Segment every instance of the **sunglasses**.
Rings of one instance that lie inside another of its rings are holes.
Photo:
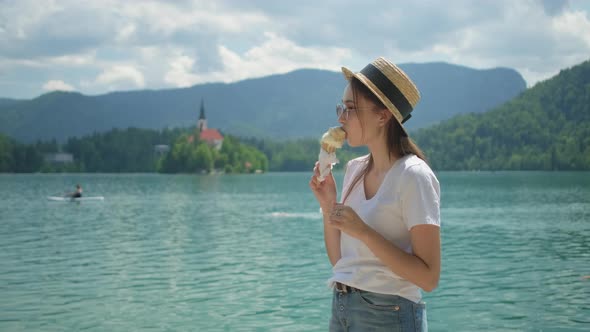
[[[347,120],[349,119],[350,113],[352,113],[356,114],[356,109],[349,109],[343,104],[340,103],[336,105],[336,113],[339,120],[344,114],[344,119]]]

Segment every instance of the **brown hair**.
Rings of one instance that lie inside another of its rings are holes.
[[[425,161],[427,160],[423,152],[403,131],[400,123],[392,116],[387,125],[387,145],[390,159],[392,154],[400,158],[407,155],[412,154]],[[350,81],[355,103],[359,100],[357,96],[361,95],[369,101],[377,106],[375,109],[380,110],[387,109],[383,102],[362,83],[357,79],[353,77]],[[374,163],[372,154],[370,152],[368,156],[368,161],[363,169],[356,175],[348,189],[342,201],[344,203],[353,189],[358,183],[372,168]],[[362,120],[361,127],[362,129]]]

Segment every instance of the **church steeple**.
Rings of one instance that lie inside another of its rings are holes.
[[[205,116],[204,103],[203,99],[201,100],[200,113],[198,123],[198,127],[201,132],[202,132],[207,129],[207,121]]]

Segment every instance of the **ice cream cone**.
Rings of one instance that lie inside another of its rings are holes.
[[[322,143],[321,146],[322,149],[329,153],[332,153],[336,151],[336,148],[326,143]]]
[[[319,181],[323,181],[327,175],[331,172],[332,165],[339,162],[335,154],[336,149],[341,148],[343,144],[346,137],[346,132],[340,127],[332,127],[325,133],[323,135],[320,141],[321,147],[320,153],[318,157],[319,165],[319,170],[320,174],[318,177]]]

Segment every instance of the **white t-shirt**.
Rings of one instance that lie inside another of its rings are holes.
[[[385,176],[376,194],[368,201],[365,196],[363,179],[359,180],[344,203],[352,208],[364,222],[396,246],[408,253],[412,253],[410,230],[413,226],[424,224],[440,226],[440,188],[438,180],[428,165],[422,160],[414,155],[407,155],[397,160]],[[398,295],[418,303],[422,296],[419,287],[395,274],[376,257],[365,244],[341,231],[341,257],[333,268],[333,276],[327,281],[331,288],[337,281],[356,288],[377,293]],[[368,161],[368,155],[348,161],[343,183],[342,196],[346,195],[349,186]]]

